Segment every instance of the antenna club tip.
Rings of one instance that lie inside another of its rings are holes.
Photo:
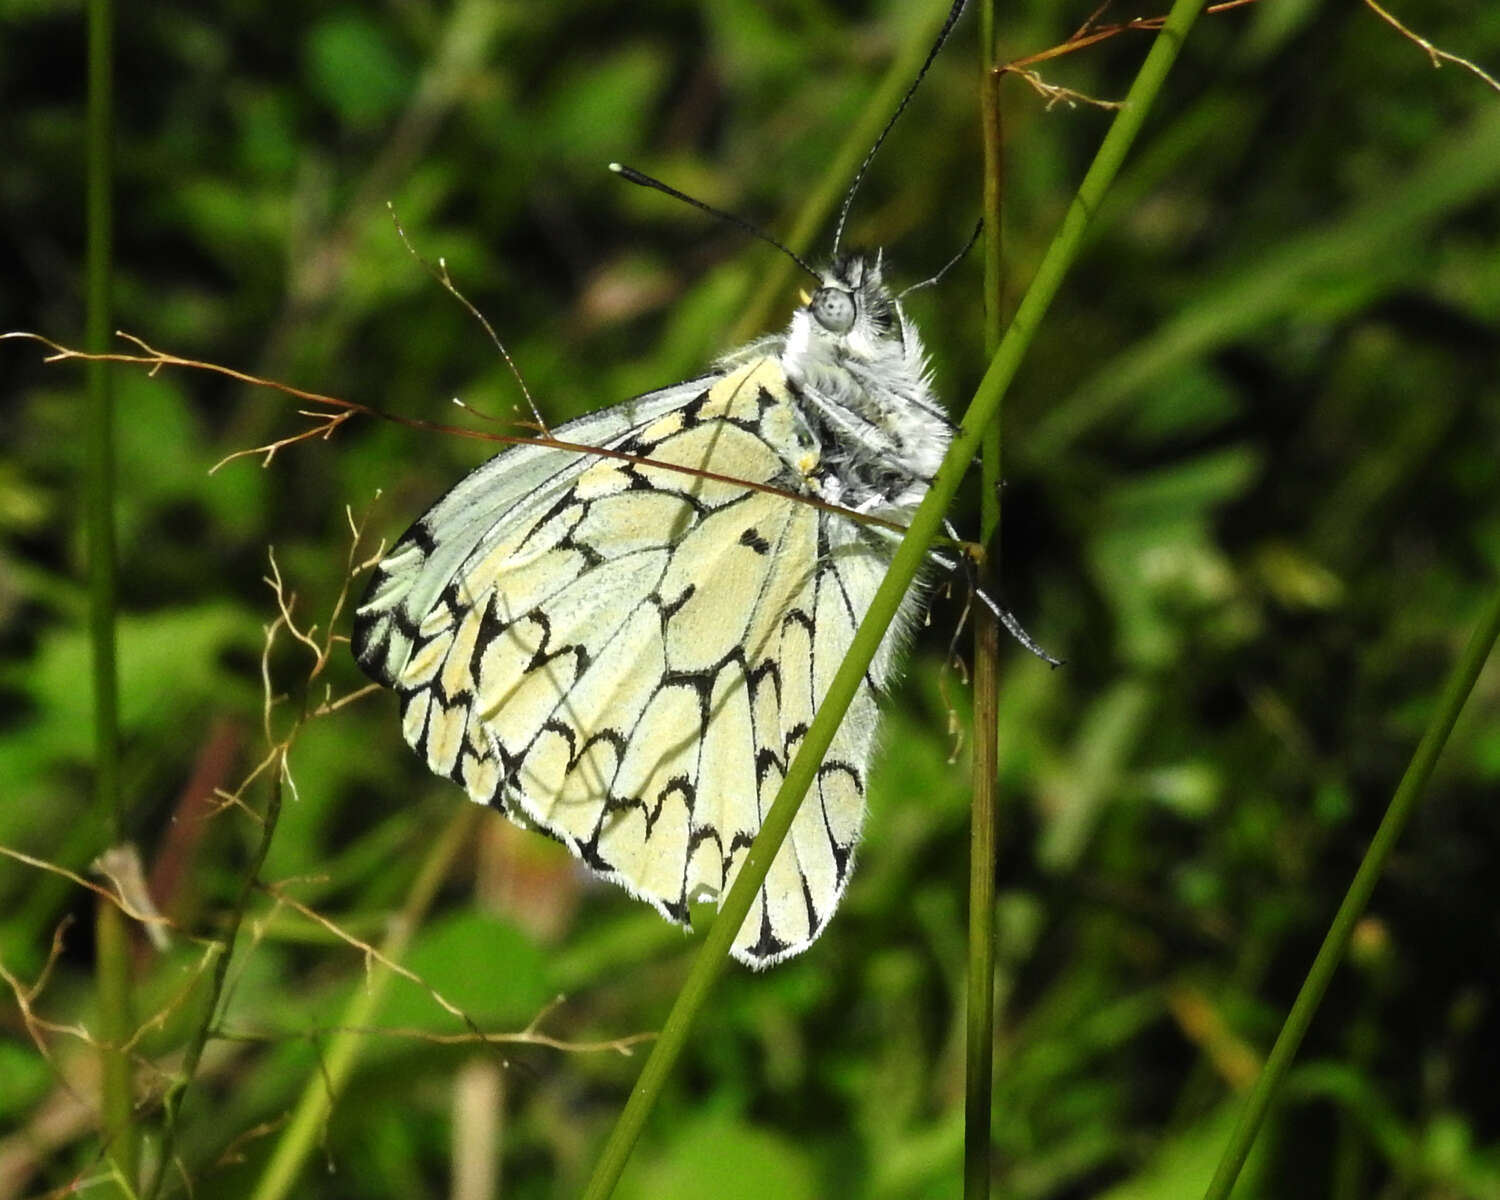
[[[606,165],[608,170],[614,173],[619,174],[625,170],[623,166],[620,162],[612,161]]]

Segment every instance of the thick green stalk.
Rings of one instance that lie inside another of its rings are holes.
[[[999,98],[999,76],[996,72],[997,44],[992,0],[980,4],[980,106],[983,164],[983,214],[985,230],[983,272],[984,329],[986,353],[992,357],[1000,343],[1003,326],[1003,200],[1004,178],[1003,144]],[[998,520],[998,496],[992,497],[987,489],[982,501],[985,505],[982,515],[985,520]],[[994,465],[998,475],[998,459]]]
[[[601,1200],[610,1195],[698,1013],[727,961],[729,949],[842,719],[894,615],[922,564],[947,508],[1044,315],[1081,246],[1084,231],[1140,129],[1188,30],[1206,0],[1177,0],[1107,134],[982,381],[924,501],[919,508],[788,771],[782,785],[667,1018],[660,1035],[609,1138],[585,1194],[586,1200]]]
[[[999,99],[1000,76],[995,72],[997,47],[992,0],[980,4],[980,107],[983,166],[983,287],[985,355],[992,359],[1000,343],[1003,327],[1004,286],[1003,271],[1003,200],[1004,178],[1003,140]],[[999,531],[1001,500],[1001,446],[1002,426],[998,416],[986,429],[982,444],[981,543],[988,549]]]
[[[139,1135],[135,1122],[133,1088],[128,1054],[122,1050],[133,1030],[133,1004],[131,984],[131,946],[127,919],[112,902],[99,898],[95,910],[95,950],[99,1020],[99,1049],[102,1061],[101,1093],[103,1130],[108,1158],[115,1174],[119,1195],[135,1197],[139,1163]]]
[[[965,1200],[983,1200],[990,1192],[994,1029],[994,965],[995,869],[999,814],[998,747],[999,637],[997,619],[982,602],[974,605],[974,684],[965,1067]],[[979,5],[980,35],[980,112],[982,129],[984,245],[983,278],[985,349],[992,357],[999,346],[1002,326],[1002,164],[994,8],[992,0]],[[999,410],[986,428],[981,446],[981,544],[993,554],[999,546],[1002,419]],[[978,584],[989,588],[995,574],[981,568]]]
[[[91,361],[86,372],[88,403],[87,427],[86,514],[94,728],[94,800],[108,845],[120,842],[124,823],[119,783],[118,695],[115,632],[116,600],[114,517],[115,478],[112,392],[108,365]],[[87,31],[88,81],[86,124],[86,345],[93,352],[107,351],[111,328],[112,222],[112,50],[114,17],[111,0],[89,0]],[[102,1065],[101,1106],[109,1156],[124,1194],[134,1194],[138,1164],[138,1145],[128,1056],[121,1049],[133,1029],[130,940],[124,916],[114,904],[101,900],[96,909],[95,943]]]
[[[348,1082],[394,974],[382,961],[372,964],[339,1021],[340,1029],[321,1058],[321,1069],[311,1073],[291,1118],[281,1133],[271,1157],[252,1195],[252,1200],[281,1200],[292,1193],[308,1157],[320,1143],[333,1102]],[[486,816],[477,808],[464,808],[430,846],[400,912],[379,949],[384,959],[397,963],[405,955],[455,857],[472,838],[476,824]]]
[[[1420,801],[1445,743],[1500,633],[1500,591],[1498,587],[1481,614],[1480,621],[1446,683],[1437,707],[1361,863],[1244,1108],[1205,1196],[1205,1200],[1227,1200],[1259,1129],[1285,1077],[1400,834]]]

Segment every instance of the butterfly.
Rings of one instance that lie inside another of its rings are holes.
[[[922,67],[856,173],[837,220],[832,264],[820,272],[754,226],[616,163],[614,171],[708,211],[773,244],[819,281],[784,329],[724,356],[704,374],[589,415],[496,455],[445,494],[381,557],[353,620],[352,651],[361,669],[399,695],[403,736],[433,771],[462,785],[470,797],[562,842],[592,871],[685,926],[694,901],[723,901],[890,563],[901,532],[924,497],[955,429],[934,395],[921,337],[884,281],[881,255],[837,252],[853,197],[871,161],[957,22],[965,0],[955,0]],[[879,715],[877,698],[893,679],[897,654],[921,607],[920,582],[903,599],[730,949],[739,962],[761,969],[805,950],[826,926],[847,887],[861,826]],[[961,255],[918,287],[935,284]]]
[[[784,331],[727,354],[706,373],[563,425],[552,440],[607,450],[607,457],[537,442],[510,448],[483,464],[434,504],[380,560],[355,615],[352,644],[359,667],[400,696],[402,734],[433,771],[462,785],[470,797],[561,841],[593,871],[685,926],[691,902],[724,897],[890,561],[898,536],[884,521],[903,526],[925,494],[954,429],[933,394],[920,335],[883,282],[881,257],[854,253],[835,260]],[[892,678],[898,648],[921,607],[913,589],[877,653],[731,951],[740,962],[762,968],[803,951],[823,930],[845,891],[863,818],[881,692]]]

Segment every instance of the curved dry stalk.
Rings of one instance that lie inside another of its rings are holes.
[[[336,1025],[311,1027],[288,1034],[265,1034],[217,1029],[214,1035],[217,1040],[249,1044],[279,1044],[291,1041],[316,1040],[329,1036],[350,1035],[418,1041],[443,1046],[477,1045],[481,1046],[534,1045],[569,1053],[581,1054],[613,1051],[624,1057],[632,1057],[636,1046],[653,1041],[658,1035],[651,1031],[591,1041],[573,1041],[534,1031],[494,1032],[481,1029],[474,1032],[443,1034],[413,1027]]]
[[[31,867],[58,875],[83,888],[87,889],[116,907],[121,913],[144,926],[155,926],[169,928],[186,937],[192,937],[168,917],[136,906],[121,893],[96,883],[77,873],[59,865],[0,844],[0,854]],[[116,883],[114,878],[107,875],[111,883]]]
[[[549,437],[550,430],[535,401],[514,359],[496,332],[491,323],[478,308],[454,283],[448,270],[446,260],[440,257],[435,268],[415,249],[397,215],[394,205],[388,201],[386,206],[399,238],[410,254],[440,286],[452,296],[481,326],[511,372],[525,399],[538,428]],[[462,405],[467,411],[475,411],[466,405]]]
[[[1129,32],[1158,32],[1164,28],[1169,18],[1165,16],[1143,17],[1104,26],[1097,23],[1109,6],[1109,0],[1105,0],[1075,32],[1063,42],[1047,49],[1023,56],[995,68],[996,74],[1005,74],[1033,64],[1067,55]],[[1203,15],[1215,15],[1252,4],[1259,0],[1223,0],[1223,2],[1205,6]]]
[[[352,414],[360,414],[421,430],[511,445],[531,445],[595,457],[612,459],[757,491],[828,512],[860,524],[879,527],[904,535],[906,526],[871,514],[858,512],[806,494],[705,469],[591,445],[542,436],[497,433],[389,413],[355,401],[303,389],[214,363],[192,359],[157,350],[133,335],[120,331],[118,335],[138,346],[143,354],[91,353],[64,346],[45,336],[28,331],[0,332],[0,340],[19,339],[37,341],[53,351],[44,361],[112,362],[147,367],[150,376],[166,366],[204,371],[340,410],[338,414],[298,410],[316,423],[310,429],[255,447],[233,451],[212,469],[236,458],[261,455],[265,466],[281,448],[299,442],[326,438]]]

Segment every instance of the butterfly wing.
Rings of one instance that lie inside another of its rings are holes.
[[[558,837],[591,868],[683,924],[690,899],[720,899],[732,881],[883,572],[888,555],[854,523],[779,495],[652,465],[674,464],[798,492],[817,462],[775,358],[762,358],[565,426],[557,436],[638,456],[629,461],[531,445],[506,452],[480,468],[435,505],[382,561],[355,621],[354,649],[361,666],[401,695],[404,735],[433,770],[462,784],[473,798]],[[733,947],[736,958],[766,966],[808,946],[841,898],[863,814],[865,781],[876,724],[878,665],[862,686]]]

